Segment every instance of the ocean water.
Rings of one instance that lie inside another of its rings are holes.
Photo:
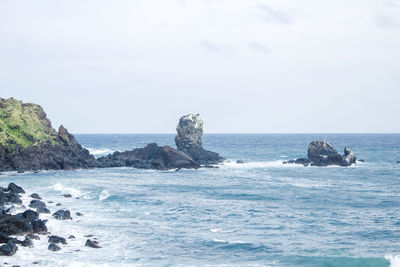
[[[27,192],[24,197],[25,203],[29,202],[28,194],[35,192],[42,196],[53,212],[57,210],[56,203],[62,203],[62,207],[71,210],[74,221],[55,221],[48,216],[48,228],[52,233],[66,237],[72,234],[77,238],[62,247],[61,251],[53,252],[47,251],[48,241],[43,235],[40,241],[34,241],[34,248],[20,248],[15,256],[1,258],[0,262],[30,266],[34,261],[43,266],[376,266],[400,266],[400,164],[395,164],[400,158],[400,135],[319,135],[315,134],[293,135],[204,135],[203,141],[205,148],[215,151],[227,159],[218,169],[167,171],[141,170],[130,168],[117,168],[16,174],[8,173],[0,176],[1,186],[14,182],[23,187]],[[306,156],[308,144],[315,139],[327,139],[341,152],[346,144],[365,162],[349,168],[335,167],[305,167],[298,165],[282,165],[283,160]],[[174,134],[159,135],[75,135],[81,144],[97,156],[108,154],[116,150],[126,150],[143,146],[150,142],[174,145]],[[85,247],[86,235],[91,235],[99,241],[101,249]],[[237,159],[245,160],[247,164],[235,164]],[[73,198],[63,198],[64,193],[71,193]],[[85,216],[77,217],[74,212],[81,212]]]

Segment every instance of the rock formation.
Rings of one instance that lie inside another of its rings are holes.
[[[183,152],[197,162],[204,165],[211,164],[216,164],[222,162],[223,158],[220,157],[217,153],[205,150],[202,146],[203,124],[199,114],[190,114],[180,118],[179,123],[176,129],[177,130],[177,134],[175,138],[175,142],[178,149]]]
[[[16,171],[20,172],[42,170],[53,170],[102,167],[121,167],[126,166],[138,168],[155,169],[161,170],[178,168],[199,168],[201,164],[207,165],[221,162],[222,158],[216,153],[204,150],[202,146],[203,122],[198,115],[188,115],[181,118],[177,130],[176,142],[178,150],[168,146],[161,147],[156,144],[150,144],[143,148],[122,152],[116,152],[107,156],[97,159],[78,143],[62,124],[56,132],[41,106],[34,104],[27,104],[13,98],[7,99],[0,98],[0,171]],[[44,207],[42,211],[47,212]]]
[[[284,162],[284,164],[291,164],[289,163],[301,164],[305,166],[322,166],[337,165],[346,167],[356,163],[356,157],[354,152],[350,150],[350,148],[346,146],[344,149],[344,155],[340,155],[330,142],[320,140],[315,140],[310,143],[308,150],[308,158],[301,158]]]
[[[200,165],[181,151],[175,149],[168,146],[161,147],[154,143],[150,143],[146,147],[134,149],[130,151],[120,152],[115,152],[107,156],[98,158],[99,166],[102,167],[131,167],[147,169],[155,169],[162,170],[178,168],[193,168],[198,169]]]
[[[0,98],[0,171],[18,171],[52,169],[54,170],[97,167],[97,163],[96,159],[76,141],[73,135],[69,134],[65,128],[61,125],[57,133],[52,127],[50,121],[41,107],[35,104],[26,104],[12,98],[8,99],[4,99]]]

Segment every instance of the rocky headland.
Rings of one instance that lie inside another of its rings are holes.
[[[52,126],[41,106],[20,101],[12,98],[8,99],[0,98],[0,171],[16,171],[20,172],[46,170],[67,170],[85,168],[129,167],[160,170],[185,168],[196,169],[204,165],[216,164],[222,162],[222,158],[217,153],[205,150],[202,146],[203,122],[198,115],[190,114],[181,118],[177,128],[176,144],[178,149],[167,146],[162,146],[152,143],[143,148],[137,148],[130,151],[118,152],[97,159],[78,143],[74,136],[68,132],[66,128],[61,125],[57,132]]]
[[[90,155],[89,151],[82,147],[68,131],[61,125],[58,131],[55,131],[41,106],[34,104],[26,103],[12,98],[8,99],[4,99],[0,98],[0,171],[52,170],[84,168],[88,168],[97,166],[97,162],[94,156]]]
[[[347,167],[356,164],[356,157],[354,152],[350,150],[350,148],[346,146],[344,149],[344,155],[339,154],[332,144],[326,141],[322,140],[313,140],[309,145],[307,158],[302,158],[286,161],[282,163],[287,164],[301,164],[305,166],[317,166],[322,167],[324,166],[335,165]]]
[[[175,138],[175,142],[178,149],[183,152],[190,157],[195,161],[202,165],[215,164],[221,163],[224,159],[218,155],[218,153],[206,150],[202,146],[203,122],[199,114],[189,114],[180,118],[177,128],[177,134]]]

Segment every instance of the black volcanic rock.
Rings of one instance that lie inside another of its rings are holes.
[[[217,153],[206,150],[202,147],[203,123],[201,119],[199,114],[190,114],[180,118],[177,128],[177,134],[175,138],[175,142],[178,149],[183,152],[189,156],[195,161],[199,163],[204,165],[211,164],[216,164],[222,162],[223,158],[218,155]]]
[[[70,211],[68,210],[63,210],[61,209],[57,211],[51,216],[58,220],[72,220],[72,218],[70,214]]]
[[[178,168],[199,168],[200,165],[181,151],[175,149],[168,146],[161,147],[154,143],[150,143],[146,147],[134,149],[130,151],[120,152],[115,152],[107,156],[98,158],[99,165],[102,167],[131,167],[147,169],[155,169],[162,170]]]
[[[335,165],[347,167],[352,165],[356,163],[356,157],[354,152],[350,150],[350,148],[346,146],[344,149],[344,155],[340,155],[330,142],[319,140],[315,140],[310,143],[308,150],[308,158],[301,158],[284,162],[284,164],[301,164],[305,166],[320,166],[320,167],[324,166]]]
[[[0,125],[5,126],[0,129],[0,171],[14,171],[23,172],[29,170],[35,171],[42,170],[57,170],[64,169],[89,168],[97,166],[97,162],[93,155],[89,154],[88,150],[84,149],[66,129],[61,125],[58,132],[53,128],[50,121],[43,110],[39,105],[26,103],[12,98],[8,99],[0,98]]]

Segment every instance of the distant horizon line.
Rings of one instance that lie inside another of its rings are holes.
[[[204,133],[204,135],[271,135],[284,134],[289,135],[294,134],[292,135],[299,134],[339,134],[357,134],[361,135],[363,134],[367,135],[372,134],[383,134],[381,135],[390,134],[400,134],[400,132],[335,132],[304,132],[292,133],[278,132],[264,133],[260,132],[260,133],[232,132],[222,132],[214,133],[210,132],[212,133]],[[166,135],[177,134],[175,133],[74,133],[72,134],[79,135],[94,135],[92,134],[101,135],[156,135],[154,134],[162,135]]]

